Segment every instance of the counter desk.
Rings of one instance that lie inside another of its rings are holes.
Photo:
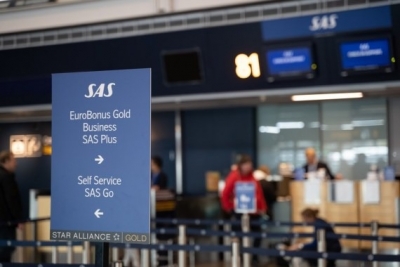
[[[336,223],[357,223],[361,222],[368,223],[375,220],[380,223],[389,224],[399,224],[399,210],[400,184],[396,181],[366,181],[356,182],[344,180],[345,181],[293,181],[290,185],[290,193],[292,200],[292,221],[301,222],[301,211],[306,208],[315,208],[320,211],[319,216],[329,222]],[[371,241],[341,240],[342,246],[347,249],[371,249]],[[335,232],[338,233],[371,235],[371,228],[365,228],[360,229],[355,227],[335,227]],[[400,247],[400,243],[394,243],[380,242],[379,247],[380,250],[398,248]],[[399,231],[394,229],[380,229],[378,235],[399,236]],[[313,230],[309,227],[296,227],[292,230],[300,232],[309,232]]]

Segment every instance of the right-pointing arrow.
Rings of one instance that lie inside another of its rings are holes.
[[[97,218],[101,218],[99,217],[105,214],[101,211],[99,210],[101,209],[97,209],[94,213],[94,214]]]
[[[97,161],[99,165],[100,164],[104,161],[104,158],[100,155],[99,154],[97,158],[95,158],[96,163]]]

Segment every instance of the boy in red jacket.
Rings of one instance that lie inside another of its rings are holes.
[[[235,186],[236,182],[253,182],[256,186],[256,205],[258,214],[265,214],[267,209],[265,200],[262,189],[260,185],[253,175],[253,166],[251,158],[247,155],[243,155],[240,159],[237,164],[237,169],[230,172],[225,182],[225,187],[222,193],[221,202],[222,200],[222,207],[225,212],[230,213],[234,212]]]
[[[259,220],[261,215],[266,213],[267,208],[265,200],[262,189],[259,183],[253,176],[253,164],[250,156],[242,155],[237,164],[237,170],[232,170],[226,179],[225,183],[225,187],[222,193],[221,200],[223,210],[229,214],[231,214],[238,219],[240,218],[240,214],[234,213],[235,186],[236,182],[249,182],[255,184],[256,192],[255,191],[256,198],[256,202],[257,214],[250,214],[250,220]],[[258,239],[254,239],[253,247],[258,248],[261,244],[261,239],[256,238]],[[261,231],[259,226],[252,226],[251,231],[257,232]],[[257,257],[253,257],[253,261],[257,261]],[[233,230],[239,230],[238,228]]]

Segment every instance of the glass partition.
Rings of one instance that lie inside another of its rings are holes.
[[[374,165],[380,169],[384,168],[387,164],[388,160],[387,121],[386,99],[381,98],[374,99],[352,100],[340,101],[322,102],[321,106],[322,114],[322,125],[323,155],[327,160],[333,172],[342,174],[344,178],[357,180],[365,179],[370,168]]]
[[[320,137],[319,108],[318,103],[313,103],[309,104],[295,104],[273,105],[260,106],[257,110],[257,123],[258,161],[258,165],[267,164],[271,169],[272,173],[277,173],[279,164],[282,163],[288,163],[295,167],[302,166],[305,162],[304,150],[308,147],[315,147],[318,152],[320,147]]]
[[[370,99],[335,101],[301,104],[279,104],[260,106],[257,110],[257,141],[258,165],[265,164],[269,166],[273,173],[277,173],[279,163],[289,163],[293,167],[301,167],[305,162],[304,149],[308,147],[314,147],[317,151],[319,159],[327,163],[334,174],[341,174],[347,179],[358,180],[365,179],[369,170],[374,167],[381,171],[388,164],[387,117],[387,107],[385,98],[372,98]]]

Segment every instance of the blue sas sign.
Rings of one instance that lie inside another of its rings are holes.
[[[321,35],[360,31],[381,29],[390,28],[392,24],[391,11],[391,6],[378,6],[380,7],[375,7],[330,13],[325,13],[317,15],[305,16],[274,20],[270,20],[261,22],[263,41],[270,41]]]
[[[256,204],[256,188],[255,183],[247,182],[236,182],[235,187],[235,212],[238,213],[242,213],[246,214],[251,213],[255,213],[257,209]]]
[[[53,139],[51,203],[51,240],[61,240],[136,243],[150,243],[150,158],[151,76],[150,69],[132,70],[110,71],[58,74],[52,75],[52,131]]]

